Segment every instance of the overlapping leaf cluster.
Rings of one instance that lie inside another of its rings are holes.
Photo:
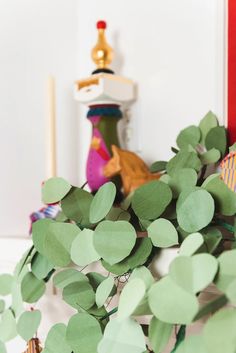
[[[33,226],[33,246],[23,257],[17,267],[13,276],[5,274],[0,276],[0,296],[12,295],[12,305],[6,308],[4,301],[0,301],[1,320],[0,325],[0,353],[6,352],[3,344],[18,334],[26,340],[30,339],[37,330],[41,319],[41,314],[38,310],[30,312],[24,311],[24,303],[35,303],[44,295],[48,280],[52,280],[63,300],[75,310],[67,325],[59,323],[52,327],[45,342],[44,353],[121,353],[163,352],[174,332],[179,330],[173,352],[234,353],[236,341],[236,308],[224,308],[227,303],[236,304],[236,266],[235,231],[236,196],[221,179],[217,168],[220,160],[228,153],[226,128],[219,125],[215,115],[210,112],[201,120],[199,126],[191,126],[181,131],[177,138],[177,148],[173,148],[174,156],[168,162],[162,161],[155,162],[151,167],[151,172],[162,172],[161,178],[140,187],[119,205],[115,203],[116,189],[112,181],[102,186],[94,196],[82,188],[72,186],[62,178],[53,178],[44,183],[42,193],[44,204],[60,203],[61,211],[55,220],[45,219],[37,221]],[[153,265],[162,250],[174,246],[179,246],[179,255],[171,262],[168,274],[158,279],[152,273]],[[185,338],[186,326],[212,313],[201,333]],[[214,285],[219,293],[213,301],[209,300],[202,308],[199,303],[200,295],[210,284]],[[90,266],[97,262],[96,273]],[[140,324],[145,314],[147,324]]]

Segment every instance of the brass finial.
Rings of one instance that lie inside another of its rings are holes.
[[[93,60],[97,66],[97,72],[100,71],[110,71],[109,66],[112,61],[113,57],[113,50],[107,43],[105,35],[106,23],[105,21],[98,21],[97,24],[98,34],[98,38],[97,43],[93,49],[91,55]]]

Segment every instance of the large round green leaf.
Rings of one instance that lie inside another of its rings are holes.
[[[152,181],[147,183],[135,190],[132,200],[132,207],[137,216],[141,219],[155,219],[159,217],[165,210],[171,201],[172,197],[172,193],[169,186],[163,182],[159,181]]]
[[[137,278],[142,280],[145,284],[147,290],[149,289],[154,282],[154,279],[151,273],[148,268],[144,266],[140,266],[140,267],[135,268],[132,273],[129,280],[137,279]]]
[[[90,211],[89,218],[91,223],[96,223],[103,219],[108,213],[110,210],[114,202],[116,194],[116,189],[115,185],[111,182],[109,182],[100,187],[99,189],[94,197],[90,207]]]
[[[213,217],[214,213],[214,201],[211,195],[205,190],[197,190],[190,193],[181,204],[181,206],[177,210],[177,216],[178,222],[181,228],[186,231],[191,233],[196,232],[205,227],[210,223]]]
[[[71,317],[69,321],[66,333],[67,342],[70,344],[72,350],[76,353],[80,352],[87,353],[97,352],[97,346],[102,337],[101,328],[99,322],[95,318],[90,315],[86,313],[80,313]]]
[[[172,190],[174,197],[176,197],[183,191],[187,189],[196,185],[197,181],[197,174],[195,170],[190,168],[183,168],[178,171],[173,177],[171,177],[168,183]]]
[[[195,294],[206,288],[210,284],[211,284],[215,277],[218,269],[218,264],[216,259],[212,255],[203,253],[204,254],[198,254],[191,257],[185,256],[179,256],[173,260],[170,266],[169,273],[173,281],[185,290],[191,293]]]
[[[221,152],[222,157],[223,157],[226,151],[227,144],[227,140],[226,131],[225,127],[221,126],[217,126],[217,127],[212,128],[208,133],[205,140],[205,144],[207,149],[209,150],[213,148],[215,148]]]
[[[205,144],[205,139],[209,131],[213,128],[217,126],[218,126],[218,121],[216,116],[213,112],[209,111],[200,122],[199,127],[201,131],[201,139],[200,143]]]
[[[207,352],[221,353],[224,352],[231,353],[235,353],[236,337],[235,338],[236,316],[236,308],[227,308],[219,311],[210,318],[207,322],[203,330],[203,335],[205,344],[207,348]]]
[[[154,317],[153,317],[150,323],[148,335],[153,351],[158,353],[163,351],[166,347],[166,346],[170,339],[171,335],[173,331],[173,324],[171,324],[165,323],[161,321]]]
[[[49,273],[53,268],[53,265],[49,262],[47,258],[37,252],[34,256],[31,263],[31,270],[34,275],[39,279],[44,279]]]
[[[96,303],[98,307],[98,308],[102,307],[108,298],[110,296],[113,289],[114,283],[114,279],[110,276],[105,279],[105,280],[101,282],[97,288],[96,293]]]
[[[101,257],[111,265],[118,263],[130,254],[135,244],[136,238],[136,234],[135,230],[131,224],[125,221],[119,221],[115,222],[109,221],[102,221],[96,228],[94,235],[94,245],[96,250]]]
[[[93,198],[92,194],[82,189],[73,187],[71,190],[62,201],[61,204],[62,209],[65,215],[70,219],[75,221],[81,225],[82,227],[86,227],[90,225],[89,216],[91,202],[92,202]]]
[[[218,275],[215,281],[216,286],[222,291],[225,292],[230,284],[230,283],[236,279],[236,274],[235,270],[236,266],[236,249],[228,251],[226,251],[221,254],[218,258],[219,266],[219,270]]]
[[[37,221],[33,223],[32,230],[32,234],[33,242],[34,246],[39,253],[42,254],[44,253],[45,241],[46,237],[49,227],[50,223],[51,224],[55,222],[51,219],[46,218]]]
[[[160,320],[167,323],[180,324],[187,324],[191,323],[198,311],[198,302],[196,296],[186,291],[175,283],[169,276],[163,278],[154,284],[151,288],[149,292],[149,303],[151,310],[156,317]]]
[[[122,320],[117,319],[110,320],[105,329],[103,337],[98,346],[97,353],[106,353],[110,352],[115,353],[143,353],[146,349],[145,338],[140,325],[135,321],[129,318]]]
[[[14,316],[11,310],[9,309],[8,309],[1,315],[0,328],[0,341],[4,342],[3,343],[7,342],[16,337],[17,333],[16,326],[16,321]]]
[[[38,309],[33,311],[27,311],[23,312],[18,320],[17,325],[17,331],[18,333],[24,340],[29,341],[34,335],[37,331],[41,321],[41,313]]]
[[[231,216],[235,214],[236,212],[236,193],[229,189],[225,183],[221,180],[219,174],[214,174],[216,175],[212,175],[206,179],[202,186],[203,187],[212,195],[215,201],[216,209],[216,211],[221,213],[222,215]]]
[[[60,177],[54,177],[49,179],[45,182],[44,183],[42,187],[42,199],[43,203],[48,204],[50,204],[58,202],[62,200],[67,194],[70,190],[71,189],[71,185],[64,179]]]
[[[173,176],[178,173],[181,169],[186,168],[188,168],[196,170],[197,172],[201,169],[202,165],[200,160],[195,152],[193,152],[181,151],[168,162],[167,167],[167,173],[171,176]]]
[[[28,272],[24,277],[21,284],[21,292],[23,301],[27,302],[28,303],[33,303],[39,300],[44,293],[46,288],[44,280],[40,280],[35,277],[32,272]]]
[[[66,339],[66,328],[65,324],[61,323],[58,323],[51,328],[47,336],[45,343],[45,347],[44,351],[47,353],[71,353],[71,348]]]
[[[13,276],[9,274],[1,274],[0,277],[0,295],[5,296],[11,293],[11,291],[13,280]]]
[[[78,281],[80,282],[75,282],[68,285],[63,289],[63,300],[70,305],[76,309],[80,309],[81,308],[85,310],[89,309],[94,305],[95,301],[95,294],[92,287],[89,283],[88,281]]]
[[[199,233],[192,233],[187,236],[182,243],[180,248],[179,255],[188,256],[190,256],[197,252],[201,247],[204,243],[204,241],[203,236]]]
[[[71,251],[71,258],[74,263],[80,266],[85,266],[100,259],[100,255],[97,252],[94,246],[94,232],[89,229],[85,229],[81,232],[80,232],[74,240],[72,244]]]
[[[111,265],[107,262],[103,260],[101,261],[102,265],[107,271],[119,276],[120,276],[126,273],[130,270],[130,266],[128,262],[128,258],[127,258],[122,261],[113,265]]]
[[[75,282],[88,281],[88,279],[84,274],[77,270],[72,268],[68,268],[55,274],[53,278],[53,283],[55,287],[63,289],[65,287],[70,284]]]
[[[129,265],[130,269],[133,269],[144,264],[147,260],[149,256],[151,253],[153,246],[152,248],[152,243],[150,239],[146,237],[144,238],[137,238],[136,241],[135,245],[130,255],[128,256],[127,261]]]
[[[196,126],[192,125],[182,130],[179,134],[177,138],[177,144],[180,149],[182,149],[190,145],[194,147],[199,143],[201,136],[201,132],[199,128]]]
[[[120,296],[118,310],[118,316],[120,319],[124,319],[129,317],[130,316],[134,313],[138,306],[144,298],[146,292],[146,288],[145,283],[142,279],[136,278],[137,279],[130,280],[126,285],[122,291]]]
[[[42,255],[44,255],[53,265],[63,267],[69,265],[71,261],[71,257],[70,252],[72,243],[78,234],[79,234],[80,230],[75,224],[57,222],[53,222],[48,225],[46,232],[46,236],[44,238],[44,243]]]
[[[163,218],[159,218],[152,223],[151,224],[148,228],[148,235],[151,239],[154,246],[162,248],[164,248],[172,246],[178,244],[178,234],[175,228],[171,222]]]

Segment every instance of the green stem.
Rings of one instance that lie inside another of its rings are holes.
[[[102,321],[109,317],[118,311],[118,307],[116,307],[114,308],[105,315],[102,317],[101,321]]]
[[[216,219],[215,221],[216,225],[222,226],[224,228],[230,232],[234,234],[235,233],[235,229],[234,226],[231,225],[220,219]]]

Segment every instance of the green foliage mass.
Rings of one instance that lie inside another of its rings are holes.
[[[119,205],[115,204],[116,186],[110,182],[101,187],[95,196],[82,188],[73,186],[61,178],[52,178],[45,182],[42,188],[42,197],[45,203],[59,202],[62,211],[59,218],[53,220],[43,219],[33,224],[32,246],[19,262],[13,275],[0,274],[0,352],[6,352],[4,344],[19,334],[25,340],[31,339],[37,331],[44,313],[37,310],[32,312],[23,310],[27,303],[37,303],[44,294],[48,283],[52,281],[60,296],[75,312],[66,325],[60,322],[51,327],[44,345],[44,353],[97,353],[129,353],[164,352],[172,334],[177,332],[171,352],[234,353],[236,341],[236,311],[234,307],[225,309],[225,303],[236,305],[236,241],[235,237],[236,193],[232,192],[220,178],[218,164],[229,151],[226,128],[220,125],[215,115],[210,111],[197,126],[192,125],[182,130],[177,137],[177,148],[172,148],[175,154],[169,161],[155,161],[149,171],[162,173],[160,180],[150,182],[140,187]],[[176,247],[180,250],[169,266],[169,272],[160,278],[153,269],[158,270],[158,257],[165,249]],[[198,300],[202,292],[212,283],[220,291],[214,300],[209,299],[201,308]],[[206,324],[198,335],[185,337],[186,328],[203,317]],[[139,319],[144,315],[152,315],[148,325],[141,325]],[[12,294],[12,303],[4,299]],[[98,272],[94,272],[94,264]]]

